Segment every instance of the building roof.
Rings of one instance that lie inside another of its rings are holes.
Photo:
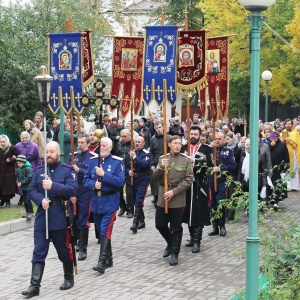
[[[158,7],[160,7],[162,3],[159,3],[153,0],[134,0],[132,4],[128,5],[124,10],[124,12],[130,13],[134,13],[138,12],[142,13],[143,12],[148,12],[148,13],[152,11]]]

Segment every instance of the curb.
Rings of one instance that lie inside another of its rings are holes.
[[[0,235],[3,235],[14,232],[29,228],[33,227],[34,225],[34,218],[30,219],[32,220],[22,219],[18,219],[10,221],[0,223]]]

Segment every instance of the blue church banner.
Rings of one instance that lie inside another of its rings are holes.
[[[69,114],[72,109],[72,105],[71,88],[73,86],[75,98],[82,96],[82,51],[81,32],[69,32],[65,33],[50,33],[48,41],[50,74],[53,78],[52,96],[50,100],[49,107],[54,114],[56,114],[60,108],[59,97],[59,87],[61,87],[62,101],[62,105],[66,113]]]
[[[171,26],[146,26],[146,36],[145,40],[143,86],[143,99],[148,106],[151,101],[156,101],[158,105],[162,105],[164,99],[163,80],[166,79],[167,85],[167,99],[172,106],[176,104],[176,89],[177,55],[177,50],[178,28],[175,24]]]

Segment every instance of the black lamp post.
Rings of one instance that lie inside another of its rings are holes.
[[[44,141],[44,164],[45,180],[47,177],[47,159],[46,146],[47,142],[46,119],[46,110],[50,100],[51,91],[52,89],[53,77],[48,74],[47,75],[47,70],[46,66],[42,65],[40,68],[40,74],[34,78],[36,89],[39,99],[40,102],[43,106],[43,125],[44,129],[43,133]],[[48,210],[45,211],[46,225],[46,239],[49,239],[48,222]],[[46,201],[48,199],[47,190],[45,190],[45,197]]]

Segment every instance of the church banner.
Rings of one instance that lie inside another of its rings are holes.
[[[218,112],[220,112],[221,117],[225,117],[228,111],[229,97],[229,50],[228,46],[229,36],[218,37],[208,38],[208,45],[206,69],[207,73],[208,89],[208,94],[211,110],[212,117],[215,122],[218,117]],[[201,98],[205,97],[205,93],[201,91]]]
[[[168,26],[146,26],[146,33],[144,57],[143,82],[143,99],[148,106],[152,101],[156,101],[159,106],[163,103],[164,98],[163,81],[165,78],[167,85],[167,89],[165,93],[170,104],[174,106],[176,102],[177,74],[177,55],[178,27],[174,25]]]
[[[94,79],[94,68],[93,57],[92,48],[91,35],[91,31],[89,30],[84,30],[82,33],[82,41],[83,61],[83,69],[84,67],[83,74],[83,88],[87,87],[89,84],[93,83]]]
[[[81,32],[68,32],[66,33],[50,33],[48,37],[49,61],[49,66],[50,74],[53,78],[52,94],[49,105],[50,110],[55,114],[57,113],[60,107],[58,99],[59,89],[61,86],[62,102],[63,108],[68,115],[72,108],[71,87],[73,87],[75,97],[82,96],[82,64],[81,53],[82,55],[81,47],[82,43],[81,38]]]
[[[141,107],[142,99],[142,67],[143,61],[144,39],[143,37],[114,37],[114,48],[112,71],[112,78],[111,95],[116,95],[120,102],[120,117],[125,118],[129,111],[131,106],[131,100],[134,96],[133,103],[134,101],[134,111],[137,115]],[[135,85],[135,95],[132,95],[132,85]]]
[[[177,87],[183,89],[191,89],[196,88],[200,91],[202,89],[206,87],[206,63],[205,59],[206,51],[206,31],[179,31],[178,44],[179,44],[178,51],[179,60],[178,64],[177,75]]]

